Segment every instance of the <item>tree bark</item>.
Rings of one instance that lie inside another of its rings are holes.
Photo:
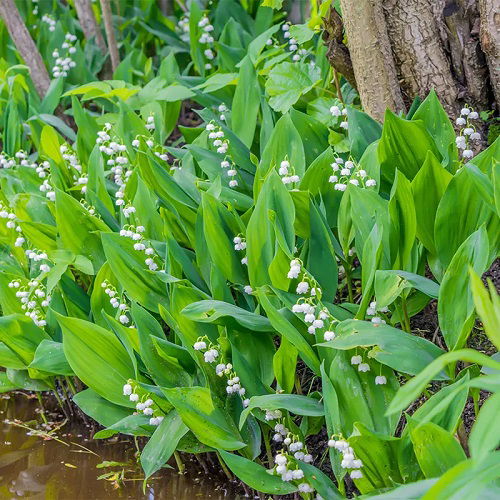
[[[109,1],[110,0],[100,0],[106,35],[111,59],[112,70],[115,71],[118,66],[120,62],[118,48],[113,27],[111,7]]]
[[[351,58],[358,90],[362,104],[367,113],[379,121],[383,119],[387,107],[398,112],[404,110],[404,105],[386,26],[384,14],[380,0],[341,0],[342,14]]]
[[[95,38],[96,43],[104,56],[107,52],[107,49],[105,41],[100,29],[96,21],[90,0],[75,0],[74,2],[78,18],[86,39],[89,40]]]
[[[480,35],[481,45],[485,53],[487,58],[492,89],[495,97],[497,110],[500,110],[500,11],[497,0],[479,0],[480,24]]]
[[[343,43],[343,31],[337,27],[341,21],[332,7],[325,23],[324,40],[328,47],[327,56],[331,65],[351,82],[351,75],[355,76],[357,89],[363,105],[368,113],[380,120],[386,106],[397,112],[408,106],[416,96],[423,98],[434,88],[449,115],[454,116],[465,102],[478,109],[490,109],[495,106],[500,110],[500,12],[498,0],[341,0],[343,20],[347,36],[347,48]],[[345,62],[352,62],[352,67]]]
[[[37,92],[42,99],[45,95],[50,85],[50,78],[40,53],[23,21],[17,8],[13,0],[0,0],[0,15],[5,23],[12,39],[16,47],[25,63],[30,69],[31,78]]]
[[[331,8],[328,13],[328,17],[323,19],[325,27],[323,34],[323,40],[327,46],[327,52],[326,56],[331,66],[339,73],[344,76],[349,83],[356,89],[357,86],[349,50],[343,42],[344,30],[342,19],[335,9]]]
[[[457,103],[458,88],[451,71],[450,65],[444,50],[437,21],[433,9],[434,0],[383,0],[383,4],[389,37],[395,61],[401,88],[407,103],[412,101],[415,96],[425,97],[430,91],[434,89],[447,111],[453,113]]]

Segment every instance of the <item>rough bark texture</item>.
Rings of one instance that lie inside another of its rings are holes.
[[[100,0],[103,18],[108,45],[110,55],[111,59],[112,69],[114,72],[118,66],[120,62],[118,48],[113,27],[111,7],[109,1],[110,0]]]
[[[338,73],[342,74],[353,87],[357,88],[354,72],[349,50],[343,42],[343,23],[341,18],[335,9],[330,9],[327,18],[323,19],[325,28],[323,35],[323,40],[327,46],[327,52],[326,56],[330,64]]]
[[[452,74],[450,65],[441,40],[437,19],[433,11],[434,0],[383,0],[383,5],[388,33],[402,91],[406,102],[410,102],[416,96],[425,97],[433,88],[448,112],[453,113],[457,102],[458,87]]]
[[[30,69],[31,78],[38,93],[42,99],[45,95],[50,84],[50,79],[42,58],[39,51],[29,33],[13,0],[0,0],[0,15],[5,23],[12,39],[16,47],[25,63]]]
[[[496,102],[497,109],[500,110],[500,8],[497,0],[479,0],[480,24],[480,39],[482,48],[486,55],[488,62],[492,89],[494,93]]]
[[[383,120],[385,109],[389,108],[398,111],[404,110],[404,104],[397,77],[395,65],[387,32],[383,9],[380,0],[341,0],[342,14],[347,37],[350,54],[354,69],[354,73],[362,104],[367,113],[379,120]]]
[[[352,74],[356,77],[356,86],[366,110],[376,118],[381,119],[381,108],[387,106],[397,112],[403,107],[398,96],[398,90],[407,107],[416,96],[424,98],[431,89],[435,90],[448,113],[454,116],[465,102],[478,109],[500,108],[500,0],[341,0],[342,20],[332,8],[325,22],[324,40],[328,48],[327,56],[331,65],[352,83]],[[343,43],[342,19],[346,28],[347,48]]]
[[[105,41],[100,29],[99,28],[96,21],[90,0],[75,0],[74,3],[79,21],[86,38],[88,40],[95,38],[96,43],[104,56],[107,52],[107,49]]]

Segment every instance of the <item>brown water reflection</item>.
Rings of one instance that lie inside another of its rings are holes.
[[[36,418],[41,423],[40,416],[35,413],[37,406],[36,400],[28,400],[23,394],[9,399],[0,399],[0,499],[28,498],[34,500],[106,500],[119,499],[178,500],[209,499],[218,500],[239,498],[231,492],[216,488],[209,478],[198,473],[196,478],[189,474],[180,475],[173,469],[163,469],[149,480],[144,495],[140,472],[134,464],[134,455],[135,449],[132,442],[119,439],[113,443],[107,440],[96,441],[82,437],[86,434],[85,429],[67,425],[58,432],[58,437],[67,444],[51,440],[45,440],[38,436],[27,435],[27,430],[4,422],[16,419],[27,422]],[[104,461],[130,462],[122,485],[117,488],[113,482],[97,478],[102,474],[112,471],[121,471],[122,468],[95,468]]]

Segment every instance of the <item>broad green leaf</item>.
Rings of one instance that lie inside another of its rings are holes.
[[[84,413],[94,419],[102,426],[108,427],[130,415],[130,409],[112,403],[98,395],[96,392],[91,389],[86,389],[73,395],[73,400]]]
[[[300,96],[306,93],[314,87],[320,80],[320,73],[318,68],[302,62],[282,62],[274,67],[269,73],[266,83],[266,92],[270,96],[269,105],[276,111],[285,113],[296,103]]]
[[[474,271],[481,274],[486,270],[488,259],[488,238],[486,230],[483,225],[479,230],[469,236],[459,248],[450,263],[441,283],[438,302],[438,312],[439,324],[449,350],[459,349],[464,346],[474,322],[474,303],[470,285],[469,266],[473,266]]]
[[[142,451],[140,457],[141,463],[146,479],[147,479],[158,470],[165,465],[176,449],[181,438],[188,432],[188,428],[184,425],[179,415],[176,411],[170,411],[164,418],[151,437]]]
[[[208,446],[229,451],[240,449],[246,446],[239,435],[236,427],[228,421],[226,414],[219,408],[215,407],[209,389],[200,387],[180,388],[162,389],[169,401],[175,408],[181,417],[184,423],[195,435],[200,441]]]
[[[485,457],[489,452],[497,449],[500,443],[500,427],[496,424],[500,409],[500,392],[489,396],[483,404],[470,433],[469,438],[468,445],[471,452],[471,456],[476,459]]]
[[[240,419],[240,428],[242,427],[252,409],[257,408],[268,410],[284,409],[298,415],[319,416],[324,416],[324,406],[316,400],[306,396],[291,394],[268,394],[270,395],[257,396],[251,397],[248,405],[241,414]]]
[[[39,370],[57,375],[74,375],[73,371],[67,361],[63,349],[63,344],[59,342],[55,342],[51,340],[44,339],[37,347],[33,361],[29,365],[30,368],[35,368]]]
[[[416,221],[416,234],[418,238],[422,243],[432,254],[436,253],[434,238],[434,232],[436,213],[440,202],[452,176],[446,169],[442,167],[433,154],[429,150],[423,165],[414,178],[411,184],[411,188],[415,205]]]
[[[387,410],[387,416],[396,412],[404,410],[425,388],[428,383],[432,380],[449,364],[461,360],[495,369],[500,371],[500,363],[490,357],[471,349],[462,349],[444,354],[432,362],[416,376],[401,387]]]
[[[466,455],[459,443],[453,435],[432,422],[428,422],[417,427],[410,432],[411,439],[418,462],[426,478],[437,477],[443,474],[448,470],[460,462],[466,459]]]
[[[431,151],[440,162],[441,156],[432,138],[425,128],[423,122],[419,120],[415,121],[409,121],[397,116],[389,110],[387,110],[384,121],[381,138],[378,147],[378,153],[381,166],[381,174],[385,180],[392,183],[396,169],[400,170],[408,180],[412,181],[424,162],[428,151]]]
[[[224,461],[229,468],[239,479],[252,488],[263,493],[282,495],[293,493],[298,490],[296,486],[289,482],[284,482],[279,476],[271,475],[265,468],[258,464],[245,458],[222,450],[218,450]]]
[[[63,345],[66,358],[75,374],[89,387],[101,396],[111,402],[122,406],[135,407],[135,404],[123,395],[123,387],[129,379],[134,378],[135,374],[132,364],[125,349],[119,341],[112,333],[105,329],[82,319],[66,317],[58,315],[57,319],[63,331]],[[101,369],[105,367],[105,372]]]
[[[336,327],[336,339],[318,345],[335,349],[349,350],[358,347],[373,347],[368,353],[368,356],[398,371],[412,375],[417,375],[430,363],[440,357],[444,352],[428,340],[405,332],[385,324],[376,325],[368,321],[350,320],[345,320]],[[441,379],[446,378],[443,373],[436,378]],[[415,356],[416,351],[419,355]]]
[[[232,112],[231,116],[232,124],[232,128],[234,132],[249,149],[252,145],[257,121],[257,117],[260,106],[260,86],[254,66],[250,56],[244,58],[240,66],[239,77],[232,104]]]
[[[182,310],[182,314],[194,321],[212,323],[229,326],[236,328],[241,327],[256,332],[275,332],[269,320],[263,316],[246,310],[226,302],[214,300],[203,300],[198,302],[193,302]]]
[[[477,312],[480,317],[484,327],[485,332],[498,350],[500,348],[500,298],[492,282],[488,280],[489,289],[486,289],[477,273],[470,267],[469,271],[471,292]]]
[[[464,460],[448,471],[432,486],[422,498],[422,500],[446,499],[447,500],[461,500],[465,498],[497,498],[500,491],[498,487],[498,478],[500,475],[500,451],[490,452],[485,458]]]

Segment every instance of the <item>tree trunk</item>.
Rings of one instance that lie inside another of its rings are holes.
[[[114,32],[111,8],[109,0],[100,0],[106,35],[111,59],[111,63],[113,72],[115,71],[118,66],[120,62],[118,48]]]
[[[363,107],[370,115],[379,120],[383,120],[386,108],[400,111],[404,109],[404,105],[388,35],[382,6],[379,0],[341,0],[342,14],[347,37],[349,50],[354,70],[354,74]]]
[[[107,52],[107,49],[105,41],[100,29],[99,28],[96,21],[90,0],[75,0],[74,2],[78,18],[86,39],[89,40],[95,38],[96,43],[104,56]]]
[[[0,15],[5,23],[12,39],[16,47],[25,63],[30,69],[31,78],[33,82],[37,92],[42,99],[45,95],[50,85],[50,78],[40,53],[24,23],[16,6],[12,0],[0,0]]]
[[[500,104],[500,14],[497,0],[341,0],[343,21],[347,37],[348,47],[359,94],[363,105],[369,114],[380,120],[385,106],[395,111],[408,107],[416,96],[424,98],[431,89],[435,90],[448,113],[454,116],[465,102],[479,109],[489,109]],[[329,18],[325,20],[325,42],[328,47],[327,55],[331,65],[349,80],[349,69],[343,74],[342,63],[349,59],[343,52],[345,45],[338,46],[343,37],[337,33],[336,46],[331,40],[329,21],[335,16],[331,7]]]
[[[448,112],[452,113],[456,104],[458,88],[451,72],[451,68],[445,53],[439,30],[432,6],[435,0],[384,0],[383,5],[388,33],[397,69],[402,92],[407,103],[412,101],[414,96],[425,97],[433,88]]]
[[[496,102],[497,108],[500,112],[500,9],[496,0],[479,0],[480,24],[480,39],[483,50],[486,55],[488,63],[491,83]]]

